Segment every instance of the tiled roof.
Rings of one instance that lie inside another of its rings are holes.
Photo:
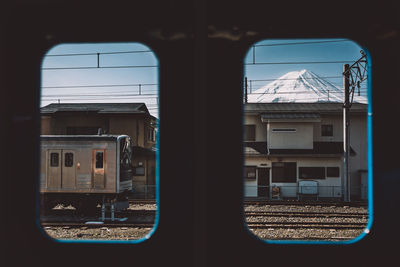
[[[270,154],[271,156],[276,155],[343,155],[344,152],[343,147],[343,142],[313,142],[313,149],[269,149]],[[257,142],[244,142],[244,149],[246,155],[268,155],[267,146],[267,142],[255,141]],[[350,147],[350,153],[352,156],[355,155],[355,151]]]
[[[118,114],[138,114],[142,113],[144,114],[149,113],[147,108],[144,103],[66,103],[64,104],[50,104],[46,106],[41,108],[41,114],[51,114],[59,112],[91,112],[103,114],[117,113]]]
[[[318,113],[341,113],[343,110],[343,103],[247,103],[243,105],[245,113],[257,112],[258,113]],[[368,105],[367,104],[353,103],[350,109],[350,113],[366,113]]]

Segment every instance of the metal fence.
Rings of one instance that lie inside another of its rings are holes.
[[[338,200],[342,199],[344,195],[342,186],[319,186],[311,190],[305,186],[301,187],[297,185],[279,186],[266,186],[246,185],[244,192],[246,198],[256,197],[257,198],[273,199],[294,198],[300,199],[306,197],[315,197],[316,199],[323,198],[337,199]],[[366,200],[368,196],[366,186],[354,186],[350,188],[351,193],[351,197],[358,200]],[[313,190],[316,194],[305,194],[301,192],[312,192]]]

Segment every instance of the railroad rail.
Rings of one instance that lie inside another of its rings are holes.
[[[62,222],[56,221],[58,222],[43,222],[41,223],[42,227],[58,227],[79,228],[85,227],[88,228],[101,228],[105,227],[110,228],[123,228],[123,227],[127,228],[131,227],[132,228],[153,228],[155,223],[151,222],[116,222],[118,221],[110,222],[102,222],[98,221],[94,222],[80,222],[76,221],[72,222]]]
[[[354,201],[350,202],[336,201],[330,201],[308,200],[296,200],[292,199],[282,200],[264,200],[256,199],[258,200],[245,199],[244,201],[244,205],[289,205],[310,206],[331,206],[342,207],[346,206],[353,207],[364,207],[368,206],[368,202],[364,201]]]
[[[368,213],[356,213],[334,212],[302,212],[282,211],[249,211],[245,212],[245,217],[255,217],[259,216],[272,217],[294,217],[317,218],[336,218],[334,217],[343,218],[359,218],[361,219],[368,218]]]
[[[337,230],[348,229],[363,229],[366,227],[366,223],[342,223],[320,222],[247,222],[248,228],[253,229],[274,229],[278,228],[291,229],[333,229]]]

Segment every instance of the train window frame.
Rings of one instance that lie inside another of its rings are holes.
[[[363,239],[370,231],[373,221],[373,196],[372,179],[373,175],[372,154],[372,97],[371,92],[372,88],[371,77],[371,56],[367,48],[350,39],[344,39],[339,42],[350,42],[356,45],[358,50],[363,55],[357,60],[351,61],[354,66],[361,62],[366,64],[358,68],[363,68],[362,81],[358,82],[366,81],[366,88],[361,88],[367,91],[366,99],[367,99],[365,111],[366,127],[366,132],[365,140],[367,148],[366,150],[365,161],[368,169],[363,171],[367,173],[367,193],[365,198],[368,217],[365,227],[359,235],[342,241],[332,241],[324,239],[313,241],[304,239],[304,240],[291,239],[287,238],[279,239],[271,238],[273,239],[263,238],[250,230],[249,226],[246,221],[244,222],[249,233],[264,242],[270,244],[312,244],[321,245],[325,244],[342,245],[355,243]],[[247,109],[245,104],[250,103],[262,103],[259,97],[251,99],[248,92],[250,88],[250,94],[264,95],[268,95],[269,91],[257,91],[252,81],[273,81],[274,79],[259,77],[261,72],[260,70],[249,79],[248,69],[246,65],[251,66],[276,65],[285,65],[284,61],[273,62],[273,60],[262,62],[256,60],[256,46],[265,47],[277,47],[281,45],[294,45],[320,43],[338,42],[339,41],[334,39],[327,41],[322,38],[314,40],[307,41],[307,38],[290,38],[283,41],[279,38],[277,39],[265,38],[249,45],[247,51],[243,56],[243,68],[244,72],[242,77],[244,82],[242,89],[242,110],[243,114],[242,125],[243,130],[247,119],[246,115],[251,113],[251,107]],[[284,147],[271,151],[269,145],[270,142],[269,135],[258,140],[260,143],[267,144],[265,149],[258,151],[261,155],[265,150],[267,157],[270,161],[271,166],[270,183],[277,184],[272,186],[286,186],[283,184],[291,182],[278,180],[274,176],[274,162],[280,163],[284,162],[295,161]],[[334,131],[337,123],[325,123],[323,128],[320,123],[319,133],[316,127],[312,128],[315,142],[332,140],[333,137],[337,138]],[[335,170],[335,177],[330,177],[327,173],[327,165],[328,161],[324,168],[325,174],[325,179],[329,178],[340,179],[343,175],[342,167],[332,166]],[[265,98],[264,103],[287,102],[296,102],[293,100],[284,99],[279,96],[274,98]],[[344,194],[344,202],[353,200],[351,184]],[[292,150],[298,153],[305,152],[306,149],[296,147]],[[300,182],[300,171],[296,167],[296,180]],[[252,163],[245,158],[241,168],[245,168],[247,164]],[[243,151],[244,155],[246,152],[245,138],[242,139]],[[344,72],[339,72],[344,76],[339,78],[350,77]],[[275,74],[283,73],[285,71],[278,69]],[[308,64],[308,62],[299,61],[299,64]],[[268,132],[277,132],[268,127]],[[260,43],[263,41],[273,41],[270,43]],[[269,155],[271,153],[277,153],[275,157]],[[350,64],[342,66],[349,68]],[[263,59],[268,58],[265,53]],[[275,106],[272,110],[277,112]],[[257,56],[263,53],[257,52]],[[284,81],[286,77],[281,76]],[[318,102],[325,102],[318,99]],[[290,119],[282,117],[288,121]],[[242,197],[247,197],[244,193]],[[322,188],[326,185],[321,184]],[[315,51],[310,48],[309,51]],[[318,61],[309,61],[313,63]],[[298,103],[303,103],[304,102],[298,101]],[[329,101],[329,93],[328,95],[328,103]],[[334,140],[339,143],[339,140]],[[280,92],[283,94],[287,92]],[[324,39],[330,39],[329,37]],[[320,61],[323,63],[326,61]],[[290,80],[288,77],[286,80]]]

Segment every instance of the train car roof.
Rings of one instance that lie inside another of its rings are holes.
[[[80,141],[113,141],[117,140],[118,137],[129,137],[126,135],[41,135],[40,137],[41,141],[65,141],[69,140]]]

